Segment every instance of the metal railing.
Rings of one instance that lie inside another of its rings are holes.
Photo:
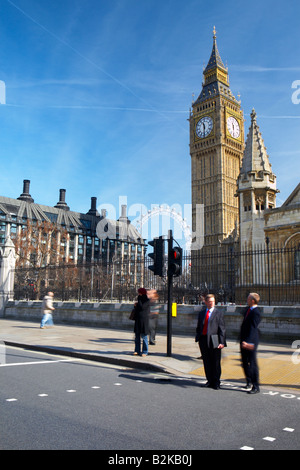
[[[202,252],[188,252],[183,255],[182,275],[173,279],[173,299],[179,303],[197,304],[206,293],[215,293],[217,302],[244,304],[249,292],[258,292],[261,297],[261,303],[269,305],[292,305],[300,303],[300,246],[295,246],[286,248],[266,246],[255,250],[240,250],[238,246],[230,245],[212,253]],[[129,261],[99,262],[90,264],[16,268],[14,295],[14,299],[40,299],[49,290],[54,292],[56,300],[69,301],[125,301],[133,301],[137,295],[137,289],[142,286],[151,289],[157,289],[162,303],[167,301],[167,278],[155,276],[147,267],[154,262],[147,255],[143,261]]]

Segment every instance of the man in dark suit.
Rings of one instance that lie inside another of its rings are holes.
[[[220,387],[221,365],[221,350],[226,346],[225,331],[225,325],[223,312],[219,309],[215,307],[215,298],[213,294],[208,294],[205,299],[206,308],[204,308],[199,312],[195,341],[198,342],[203,360],[205,373],[207,380],[206,386],[218,390]]]
[[[249,394],[254,394],[259,392],[259,371],[257,361],[257,349],[259,341],[259,333],[258,326],[261,320],[261,315],[258,304],[260,297],[257,293],[250,293],[247,299],[248,308],[246,308],[243,314],[244,318],[241,326],[240,335],[240,341],[242,364],[246,378],[247,383],[245,388]]]

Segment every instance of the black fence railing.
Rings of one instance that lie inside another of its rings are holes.
[[[210,292],[216,295],[217,302],[244,304],[249,292],[258,292],[261,297],[261,303],[271,305],[292,305],[300,303],[300,246],[284,248],[280,247],[265,247],[261,249],[240,251],[237,246],[231,245],[209,254],[204,251],[185,253],[183,257],[182,275],[173,279],[173,300],[179,303],[197,304],[206,293]],[[155,276],[147,267],[154,262],[147,255],[143,261],[116,261],[109,263],[100,262],[91,264],[50,266],[40,268],[24,267],[15,269],[15,285],[14,296],[15,300],[26,299],[41,299],[49,289],[54,292],[56,300],[69,301],[133,301],[137,295],[137,289],[142,286],[151,289],[157,289],[162,302],[167,302],[167,278]]]

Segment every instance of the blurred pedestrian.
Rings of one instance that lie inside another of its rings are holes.
[[[199,345],[203,360],[205,373],[207,380],[206,386],[217,390],[220,389],[221,363],[221,350],[226,346],[224,314],[222,310],[215,307],[215,298],[213,294],[207,294],[205,297],[205,301],[206,307],[200,310],[197,324],[195,341],[200,343]]]
[[[254,394],[259,392],[259,371],[257,361],[257,349],[259,341],[259,331],[258,326],[261,320],[261,313],[258,305],[260,298],[259,294],[255,293],[250,293],[247,299],[248,307],[244,310],[243,315],[244,316],[240,332],[240,346],[242,362],[242,367],[243,367],[246,379],[246,386],[245,388],[249,394]]]
[[[134,355],[140,355],[144,356],[148,355],[148,344],[149,324],[150,302],[149,298],[148,298],[146,289],[140,288],[138,291],[138,297],[137,302],[135,306],[135,323],[134,327],[135,337],[135,348]],[[142,341],[142,354],[141,351],[141,339]]]
[[[147,291],[147,294],[150,301],[150,305],[149,326],[149,344],[151,345],[155,345],[156,332],[157,328],[158,320],[159,309],[158,300],[159,296],[158,295],[157,290],[153,289]]]
[[[43,299],[42,306],[42,312],[43,316],[41,321],[40,328],[44,330],[46,324],[48,326],[53,326],[53,320],[52,313],[50,313],[56,309],[53,306],[53,300],[54,296],[53,292],[48,292]]]

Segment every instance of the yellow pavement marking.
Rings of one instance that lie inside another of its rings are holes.
[[[260,385],[282,385],[300,390],[300,364],[294,364],[291,359],[291,357],[286,357],[282,359],[276,359],[272,358],[258,358],[260,381]],[[239,355],[228,355],[222,359],[221,365],[222,369],[221,380],[238,380],[244,382],[245,379]],[[191,374],[202,376],[205,376],[203,364],[202,366],[192,371]]]

